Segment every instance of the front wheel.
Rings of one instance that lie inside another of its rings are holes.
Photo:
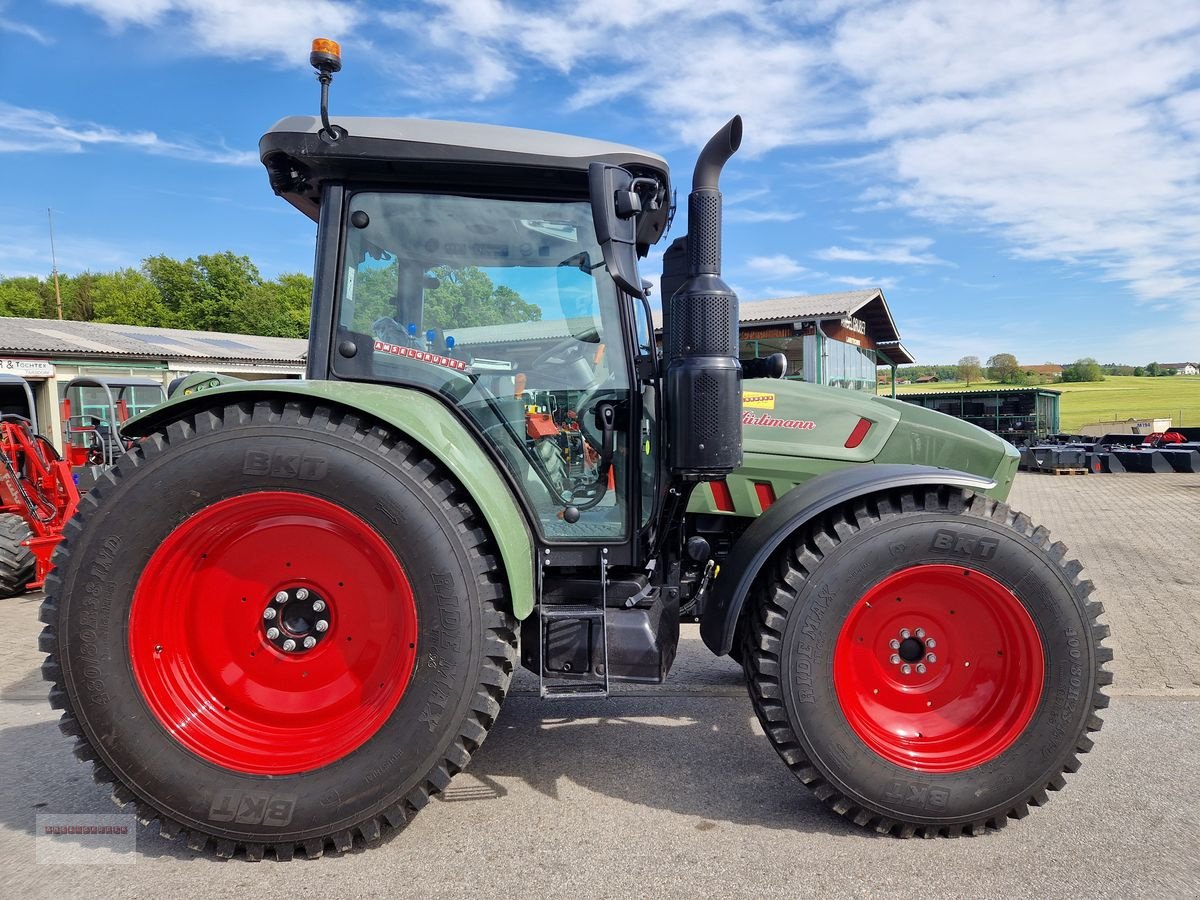
[[[344,850],[401,826],[465,765],[497,717],[516,659],[516,637],[493,544],[466,491],[423,450],[368,419],[303,401],[260,401],[204,410],[146,439],[103,477],[66,528],[41,612],[51,704],[65,710],[59,727],[77,739],[76,755],[94,762],[96,780],[112,783],[114,800],[135,803],[140,819],[158,819],[165,837],[186,833],[191,848],[229,855],[319,856],[328,845]]]
[[[1088,599],[1093,585],[1079,578],[1080,564],[1066,559],[1066,548],[1006,505],[956,489],[932,489],[873,496],[832,512],[795,535],[760,579],[745,630],[743,652],[752,700],[768,737],[793,772],[835,811],[862,825],[899,836],[980,833],[1022,816],[1064,785],[1063,773],[1074,772],[1102,723],[1095,711],[1108,705],[1101,688],[1112,680],[1101,667],[1113,654],[1100,643],[1108,628],[1095,622],[1102,606]]]

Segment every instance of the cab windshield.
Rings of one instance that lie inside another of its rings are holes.
[[[336,359],[335,370],[341,376],[419,385],[450,397],[498,451],[538,514],[544,534],[555,539],[615,539],[625,535],[624,499],[619,489],[622,461],[606,445],[597,418],[602,406],[627,399],[630,384],[615,287],[604,267],[588,201],[540,202],[415,193],[357,192],[349,203],[339,311],[339,342],[349,337],[364,351],[355,360]],[[581,511],[577,522],[563,514],[570,506]]]

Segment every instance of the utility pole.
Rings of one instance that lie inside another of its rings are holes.
[[[52,271],[56,295],[57,317],[59,320],[63,320],[63,313],[62,304],[56,260],[56,256],[53,227],[52,208],[47,208],[48,213],[50,240],[52,256]]]

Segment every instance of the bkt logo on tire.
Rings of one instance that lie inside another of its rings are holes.
[[[947,530],[940,530],[935,533],[931,548],[964,557],[983,560],[989,560],[994,557],[999,544],[997,540],[986,538],[978,538],[970,537]]]
[[[210,821],[257,825],[286,826],[291,822],[296,800],[295,796],[283,795],[272,795],[264,793],[224,790],[217,793],[211,806],[208,817]]]

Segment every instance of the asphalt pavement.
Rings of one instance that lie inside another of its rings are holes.
[[[1200,587],[1200,476],[1175,475],[1058,477],[1022,475],[1012,501],[1069,543],[1095,582],[1114,632],[1116,684],[1097,746],[1051,803],[999,832],[973,838],[904,841],[862,831],[830,813],[785,769],[757,725],[736,666],[708,655],[692,626],[686,627],[679,661],[667,686],[623,691],[605,701],[541,702],[531,678],[520,678],[487,742],[464,773],[405,829],[375,848],[290,863],[211,860],[139,827],[132,865],[38,863],[37,815],[118,813],[59,733],[38,672],[36,596],[0,602],[0,897],[404,897],[860,896],[865,897],[1200,897],[1200,615],[1195,601]]]

